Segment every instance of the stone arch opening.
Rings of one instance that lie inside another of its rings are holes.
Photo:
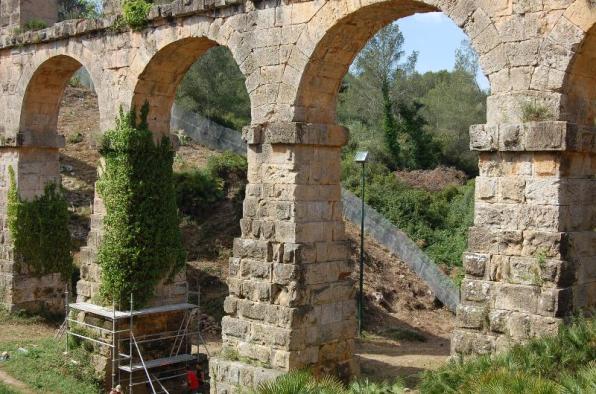
[[[226,280],[228,268],[228,258],[232,253],[233,240],[240,235],[240,223],[246,175],[233,164],[212,179],[211,160],[216,160],[225,152],[246,156],[246,147],[240,139],[240,132],[243,125],[250,122],[250,105],[244,77],[230,50],[214,41],[203,37],[192,37],[178,40],[163,47],[154,54],[138,77],[133,93],[131,106],[138,109],[147,102],[149,106],[148,127],[156,135],[176,134],[178,138],[176,157],[174,163],[174,174],[178,190],[178,205],[182,218],[181,228],[183,245],[187,253],[186,281],[189,291],[201,290],[200,302],[205,311],[203,316],[208,340],[219,343],[221,339],[219,324],[224,313],[223,306],[224,298],[229,294]],[[228,95],[234,100],[240,95],[245,96],[243,111],[247,119],[227,121],[209,111],[218,101],[200,94],[194,95],[190,94],[193,89],[201,90],[220,97],[227,89],[236,89]],[[218,196],[208,207],[197,209],[200,205],[194,203],[207,197],[199,193],[212,193]],[[221,87],[206,86],[205,70]],[[235,156],[226,158],[218,163],[228,160],[237,164],[239,159]],[[195,187],[196,195],[183,195],[190,191],[190,187]],[[235,84],[220,83],[226,79],[235,79]],[[227,75],[216,67],[221,64]],[[209,190],[211,183],[219,190]],[[210,103],[200,103],[201,97]],[[198,301],[192,296],[188,298],[193,302]]]
[[[219,44],[206,38],[186,38],[174,42],[164,47],[155,54],[138,78],[133,94],[132,106],[139,109],[145,102],[149,102],[149,128],[155,133],[164,135],[170,132],[171,109],[175,99],[178,86],[193,63],[206,52]]]
[[[420,1],[387,1],[363,7],[338,20],[331,26],[325,26],[325,33],[320,33],[324,28],[315,29],[311,32],[311,40],[317,44],[298,44],[299,50],[294,49],[297,53],[290,57],[289,66],[293,66],[292,61],[299,65],[301,61],[306,65],[298,78],[296,98],[292,102],[292,121],[297,122],[332,125],[338,123],[337,102],[343,80],[357,56],[369,41],[383,28],[400,19],[420,13],[442,12],[455,23],[453,10],[443,10]],[[478,31],[471,32],[467,27],[465,32],[475,50],[474,36]],[[462,26],[469,17],[460,17],[456,24]],[[315,147],[317,153],[323,154],[323,148]],[[474,187],[469,195],[471,201],[474,197]],[[475,12],[481,14],[482,10],[478,8]],[[487,119],[482,119],[477,123],[484,123]],[[471,219],[468,226],[474,225]],[[470,208],[471,217],[474,208]],[[331,153],[324,153],[329,158]],[[462,268],[460,275],[464,273]],[[457,257],[461,259],[461,254]]]
[[[342,80],[357,55],[364,47],[369,40],[385,26],[400,19],[417,13],[444,12],[453,21],[452,13],[421,1],[395,1],[391,0],[365,6],[337,21],[325,33],[308,56],[308,62],[299,80],[297,94],[293,104],[294,108],[294,121],[302,122],[332,124],[336,123],[336,101]],[[458,21],[460,26],[465,21],[465,17],[462,21]],[[476,49],[473,39],[471,45]]]
[[[36,69],[27,86],[24,96],[20,120],[20,132],[30,138],[40,138],[44,135],[53,134],[57,133],[58,118],[60,105],[64,91],[75,72],[84,66],[79,61],[69,56],[63,55],[59,55],[49,59],[44,62]]]
[[[64,138],[65,131],[60,121],[64,94],[73,80],[73,75],[84,66],[71,56],[59,55],[45,60],[30,73],[30,78],[23,87],[23,100],[21,104],[21,111],[18,115],[19,127],[13,154],[19,159],[13,166],[19,197],[25,200],[31,201],[46,194],[48,185],[52,184],[65,186],[68,201],[76,200],[81,202],[81,198],[72,198],[71,194],[79,194],[81,187],[80,173],[81,165],[72,168],[65,174],[63,163],[72,137]],[[12,297],[7,303],[10,307],[32,311],[43,310],[58,314],[64,311],[64,292],[68,288],[70,279],[45,267],[42,274],[16,268],[11,274],[20,284],[22,288],[13,290]],[[79,221],[82,228],[88,228],[90,219],[90,206],[93,199],[93,189],[95,170],[95,159],[91,164],[83,163],[83,167],[90,171],[93,178],[87,186],[89,197],[81,204],[87,214],[79,220],[70,214],[68,224],[60,222],[60,227],[54,231],[71,231],[71,235],[80,240],[78,247],[86,242],[88,230],[84,230],[77,236],[75,229]],[[91,111],[97,119],[95,123],[99,123],[99,114],[97,98],[93,95]],[[85,116],[73,107],[71,115],[74,119]],[[62,174],[71,178],[71,182],[62,183]],[[76,213],[77,207],[69,203],[70,213]],[[90,85],[92,77],[87,74]],[[65,251],[67,256],[73,249]],[[36,263],[35,258],[30,263]],[[65,244],[60,245],[65,248]]]

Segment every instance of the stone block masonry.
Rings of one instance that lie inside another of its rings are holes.
[[[336,124],[336,100],[341,81],[357,53],[382,26],[417,12],[442,11],[467,33],[491,85],[486,124],[471,128],[471,148],[480,152],[474,225],[470,230],[468,251],[463,258],[466,272],[452,345],[454,355],[495,352],[531,337],[552,333],[573,310],[595,304],[595,193],[596,37],[596,6],[592,1],[380,0],[357,2],[346,0],[283,2],[268,0],[257,2],[182,0],[152,6],[146,29],[136,32],[111,28],[115,15],[91,21],[65,21],[35,32],[18,33],[13,28],[22,22],[7,4],[19,5],[19,13],[27,1],[0,1],[0,117],[0,133],[4,144],[0,157],[0,180],[8,163],[20,168],[19,186],[24,194],[34,196],[46,180],[57,175],[58,154],[53,151],[60,95],[71,74],[83,65],[89,72],[97,93],[102,131],[111,128],[121,105],[127,109],[148,100],[154,112],[149,124],[158,133],[168,133],[176,86],[190,65],[211,46],[227,45],[244,75],[251,102],[252,126],[244,133],[248,146],[249,175],[241,237],[235,242],[223,330],[224,347],[246,363],[230,359],[216,362],[218,392],[233,392],[238,383],[255,382],[270,373],[257,369],[265,366],[281,372],[310,365],[317,373],[331,372],[346,376],[356,371],[352,356],[355,321],[354,289],[348,278],[339,178],[340,148],[346,139],[346,131]],[[3,249],[0,282],[3,294],[14,294],[14,264],[8,248]],[[80,293],[92,297],[97,269],[88,264]],[[90,248],[101,235],[101,209],[98,201],[93,218],[97,232],[90,241]],[[7,190],[0,181],[0,209]],[[2,245],[11,245],[5,234]]]

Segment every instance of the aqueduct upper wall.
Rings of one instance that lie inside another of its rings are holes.
[[[475,219],[464,260],[466,274],[451,351],[458,354],[492,352],[533,336],[551,332],[572,309],[596,304],[596,185],[596,139],[594,118],[596,111],[596,4],[590,0],[335,0],[295,1],[185,0],[152,7],[148,26],[140,31],[113,28],[115,15],[96,20],[60,22],[40,31],[15,34],[13,19],[5,17],[5,0],[0,5],[4,27],[0,39],[0,131],[4,143],[0,158],[0,211],[5,217],[8,164],[16,168],[20,192],[26,197],[41,192],[46,181],[58,178],[57,163],[61,140],[56,134],[56,118],[62,90],[71,74],[81,65],[88,69],[98,95],[102,131],[112,127],[118,109],[150,101],[150,123],[155,132],[168,133],[170,109],[178,82],[191,64],[205,51],[215,45],[227,45],[243,72],[251,101],[252,125],[243,132],[248,143],[249,174],[241,236],[235,243],[229,278],[230,294],[223,323],[224,346],[282,371],[311,365],[317,370],[351,374],[355,369],[352,357],[356,313],[352,285],[348,280],[347,251],[340,204],[340,149],[346,140],[346,131],[335,123],[335,103],[339,85],[355,55],[380,28],[398,18],[419,12],[442,11],[467,32],[491,84],[486,124],[471,127],[471,148],[480,151],[480,175],[477,180]],[[41,279],[30,278],[14,266],[5,227],[0,282],[7,305],[19,306],[39,302],[26,291],[26,286],[42,286]],[[235,384],[252,384],[263,376],[257,367],[220,360],[216,365],[221,393]]]

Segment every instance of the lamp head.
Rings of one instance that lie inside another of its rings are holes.
[[[360,163],[366,163],[368,160],[369,152],[367,151],[358,151],[355,156],[355,162]]]

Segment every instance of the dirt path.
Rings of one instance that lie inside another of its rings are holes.
[[[34,394],[34,392],[24,383],[16,379],[9,375],[0,368],[0,382],[1,382],[9,386],[13,389],[21,393],[26,394]]]

